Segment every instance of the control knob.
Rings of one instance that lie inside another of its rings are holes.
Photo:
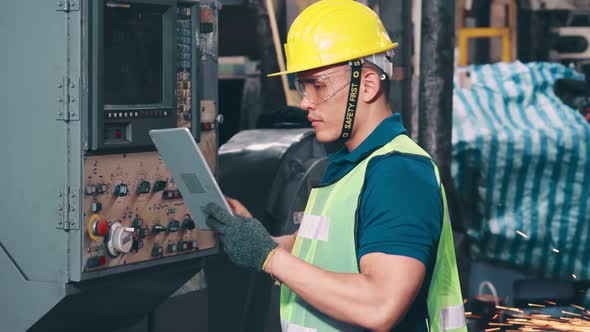
[[[115,257],[122,253],[126,253],[130,251],[133,245],[133,234],[135,230],[134,228],[122,226],[120,222],[115,222],[111,224],[108,235],[108,238],[106,239],[108,252],[111,256]]]

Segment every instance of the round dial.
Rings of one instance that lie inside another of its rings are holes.
[[[107,247],[108,251],[111,256],[117,256],[122,253],[126,253],[130,251],[132,247],[133,243],[133,234],[136,229],[128,227],[124,227],[118,222],[113,222],[110,227],[107,239]]]

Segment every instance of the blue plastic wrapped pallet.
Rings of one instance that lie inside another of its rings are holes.
[[[590,129],[590,125],[580,113],[564,104],[554,93],[553,86],[559,78],[584,79],[582,75],[560,64],[516,62],[467,67],[470,83],[468,88],[461,86],[456,74],[453,104],[453,176],[468,216],[468,234],[473,241],[471,253],[474,258],[506,263],[531,275],[544,277],[590,279]]]

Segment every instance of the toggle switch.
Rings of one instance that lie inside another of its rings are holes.
[[[197,249],[197,241],[180,241],[177,245],[177,250],[178,252],[187,251],[195,249]]]
[[[143,220],[137,216],[136,216],[132,222],[132,227],[136,228],[140,228],[143,224]]]
[[[154,192],[158,192],[163,190],[165,189],[167,185],[167,181],[159,180],[154,183],[154,187],[153,188]]]
[[[162,255],[163,253],[163,248],[161,246],[155,245],[154,246],[152,249],[151,255],[154,257],[157,257]]]
[[[139,239],[143,239],[148,236],[150,231],[148,227],[144,227],[146,228],[139,228],[138,231],[138,237]]]
[[[168,232],[178,232],[180,228],[180,222],[176,220],[171,220],[168,224],[167,228]]]
[[[143,241],[141,240],[133,240],[133,242],[131,250],[133,252],[137,252],[141,249],[143,248]]]
[[[92,212],[96,213],[101,211],[102,209],[102,204],[99,202],[92,202],[91,205],[91,212]]]
[[[167,253],[171,254],[176,252],[176,246],[172,243],[170,244],[168,244],[167,249]]]
[[[162,198],[165,200],[169,200],[182,198],[182,197],[179,190],[175,189],[177,190],[164,190]]]
[[[97,193],[97,186],[93,185],[87,185],[85,191],[86,195],[92,195],[96,193]]]
[[[137,190],[138,194],[142,194],[149,193],[150,191],[150,182],[147,181],[143,181],[138,185]]]
[[[120,197],[127,196],[128,192],[128,185],[123,183],[116,185],[114,192],[114,195],[118,197]]]
[[[107,191],[107,185],[105,184],[98,184],[94,187],[96,187],[96,193],[99,194],[103,193]]]

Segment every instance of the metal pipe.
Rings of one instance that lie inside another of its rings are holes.
[[[418,114],[418,143],[431,155],[438,165],[442,181],[445,185],[449,202],[449,207],[455,226],[460,226],[458,213],[459,211],[450,170],[452,145],[452,110],[455,32],[455,0],[429,0],[422,1],[420,63]]]
[[[392,40],[399,43],[400,47],[396,50],[393,62],[395,70],[390,86],[389,97],[393,111],[401,113],[405,128],[410,136],[413,130],[412,125],[411,81],[412,77],[411,71],[412,51],[412,31],[411,26],[412,0],[379,0],[379,14]]]
[[[463,217],[460,199],[456,191],[451,174],[452,146],[452,110],[455,36],[455,0],[422,0],[419,90],[418,111],[418,143],[431,155],[438,165],[441,180],[445,187],[450,217],[452,222],[454,236],[456,257],[463,294],[468,294],[467,289],[470,266],[470,262],[468,253],[469,247],[465,224]]]

